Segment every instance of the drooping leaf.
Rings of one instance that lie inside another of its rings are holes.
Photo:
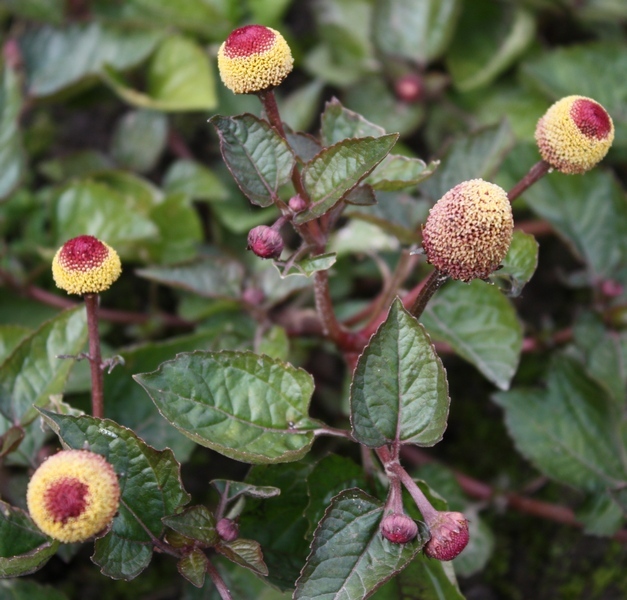
[[[496,283],[509,297],[517,297],[521,292],[523,287],[532,277],[536,269],[538,262],[538,255],[539,247],[537,242],[533,236],[517,230],[514,233],[510,247],[501,268],[491,274],[489,278],[491,282]]]
[[[627,471],[620,458],[624,452],[620,421],[616,417],[615,408],[603,390],[584,373],[577,362],[564,356],[559,356],[553,361],[547,376],[546,389],[517,389],[493,395],[495,402],[505,410],[505,421],[518,450],[551,478],[579,488],[591,491],[602,489],[624,487],[627,477]]]
[[[228,503],[241,496],[261,499],[265,499],[280,495],[281,491],[279,488],[272,486],[256,486],[246,482],[230,481],[222,479],[215,479],[210,482],[218,491],[221,495],[225,495]]]
[[[22,104],[22,96],[20,90],[19,78],[14,70],[6,64],[0,71],[0,200],[5,198],[17,187],[23,176],[25,168],[24,156],[19,125],[19,117]]]
[[[249,114],[232,117],[215,116],[210,121],[218,133],[223,159],[241,190],[254,204],[264,207],[270,206],[276,197],[279,187],[288,182],[295,164],[295,158],[287,143],[267,122]]]
[[[379,523],[383,514],[383,504],[357,488],[344,491],[335,497],[315,533],[311,553],[296,584],[293,600],[330,600],[334,598],[343,598],[347,600],[363,600],[371,596],[374,591],[409,564],[427,540],[420,531],[416,539],[406,544],[393,544],[379,534]]]
[[[226,557],[233,562],[263,576],[267,575],[269,571],[263,559],[263,555],[261,547],[257,541],[253,540],[239,538],[231,542],[223,542],[216,546],[216,551]]]
[[[445,371],[422,325],[403,308],[401,301],[397,298],[392,305],[386,320],[372,337],[358,361],[351,386],[351,420],[354,436],[360,443],[373,448],[397,442],[428,446],[436,444],[441,438],[446,427],[449,405],[448,388]]]
[[[501,389],[508,389],[518,365],[522,344],[522,328],[511,302],[495,287],[476,280],[468,284],[457,282],[449,282],[431,299],[421,319],[428,331],[435,339],[444,341],[451,345],[457,354],[472,364],[490,381]]]
[[[0,578],[23,576],[39,570],[57,551],[60,542],[51,540],[40,531],[28,515],[23,511],[0,500]]]
[[[191,439],[234,459],[252,463],[272,463],[298,460],[308,452],[314,440],[314,431],[318,424],[307,415],[310,398],[313,392],[313,380],[307,372],[266,356],[259,356],[249,352],[223,352],[215,353],[199,352],[178,355],[174,360],[163,363],[157,371],[133,376],[152,398],[164,418]]]
[[[59,355],[77,355],[83,348],[87,340],[87,330],[85,310],[82,306],[63,312],[43,325],[20,343],[2,365],[0,372],[0,411],[11,423],[27,425],[38,415],[34,406],[41,406],[47,403],[51,395],[62,393],[67,376],[73,364],[73,360],[66,358],[59,358]]]
[[[414,0],[396,0],[392,2],[385,0],[376,0],[373,18],[373,32],[375,42],[380,51],[392,57],[402,57],[423,66],[427,63],[441,56],[446,49],[454,33],[462,3],[458,0],[429,0],[416,3]]]
[[[302,173],[303,183],[310,196],[311,202],[307,209],[298,213],[293,220],[297,224],[301,224],[318,217],[325,213],[339,202],[346,194],[363,180],[389,152],[398,139],[398,134],[390,134],[379,137],[353,138],[339,142],[325,149],[304,166]]]
[[[180,478],[180,466],[170,450],[158,451],[146,444],[131,431],[112,421],[85,416],[77,417],[41,411],[44,418],[67,447],[77,449],[89,448],[93,452],[103,455],[114,468],[120,483],[121,494],[119,511],[112,524],[111,530],[103,537],[96,540],[94,562],[100,566],[103,573],[113,578],[129,580],[135,577],[148,566],[152,556],[153,548],[152,536],[159,538],[164,532],[163,517],[170,515],[190,500],[183,487]]]

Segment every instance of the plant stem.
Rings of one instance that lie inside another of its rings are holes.
[[[226,584],[217,570],[212,563],[208,559],[206,569],[214,584],[219,593],[222,600],[232,600],[232,597],[228,588]]]
[[[350,333],[343,328],[337,319],[333,307],[328,282],[328,275],[327,271],[317,271],[314,275],[314,289],[316,309],[321,322],[323,334],[336,344],[340,349],[351,349]]]
[[[528,188],[548,173],[551,167],[546,161],[542,160],[531,167],[529,171],[508,193],[508,199],[512,202],[517,198]]]
[[[421,513],[424,519],[427,524],[433,520],[437,516],[438,512],[431,504],[422,491],[403,467],[398,462],[394,462],[386,466],[389,470],[397,476],[408,491]]]
[[[267,116],[269,122],[278,132],[284,139],[286,137],[284,128],[281,119],[273,89],[267,89],[259,92],[257,94],[261,101]]]
[[[422,287],[419,294],[410,310],[411,314],[418,319],[421,315],[426,307],[428,302],[437,290],[448,280],[448,276],[435,269],[429,276]]]
[[[84,297],[86,307],[89,342],[89,358],[92,388],[91,392],[92,400],[92,415],[97,418],[104,418],[103,376],[99,334],[98,327],[98,312],[99,294],[86,294]]]

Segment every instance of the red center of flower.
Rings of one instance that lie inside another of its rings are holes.
[[[87,503],[88,489],[87,485],[77,479],[69,478],[65,478],[56,482],[49,486],[45,493],[44,500],[46,508],[53,520],[65,524],[69,518],[80,516],[85,510]]]
[[[573,104],[570,111],[571,117],[582,134],[589,138],[601,139],[605,139],[611,130],[611,123],[609,115],[602,106],[588,99],[578,99]]]
[[[106,246],[99,240],[92,236],[84,235],[72,239],[65,243],[59,256],[59,260],[66,269],[78,271],[85,271],[99,267],[106,259],[109,252]]]
[[[262,54],[270,50],[275,42],[276,34],[267,27],[258,25],[248,25],[235,30],[230,34],[226,41],[224,48],[224,55],[229,58],[246,57]]]

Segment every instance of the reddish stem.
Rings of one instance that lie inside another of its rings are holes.
[[[97,418],[104,418],[103,376],[99,334],[98,327],[98,312],[99,294],[86,294],[84,297],[87,315],[87,321],[89,340],[89,358],[92,388],[91,394],[92,398],[92,415]]]
[[[427,304],[436,291],[448,280],[448,276],[435,269],[430,275],[422,287],[419,294],[409,312],[415,317],[419,319]]]
[[[542,160],[531,167],[529,171],[508,193],[508,199],[512,202],[522,194],[527,189],[550,171],[551,167],[546,161]]]
[[[221,576],[213,564],[208,560],[206,569],[214,584],[222,600],[232,600],[232,597],[228,588],[226,584]]]

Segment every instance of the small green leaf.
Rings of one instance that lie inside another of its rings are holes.
[[[339,142],[325,149],[304,166],[302,173],[303,183],[310,196],[311,204],[308,208],[296,215],[293,221],[298,225],[316,218],[324,214],[335,205],[379,164],[395,144],[398,138],[398,134],[390,134],[379,137],[353,138]]]
[[[279,266],[275,265],[281,274],[281,278],[298,275],[308,277],[314,274],[315,272],[327,270],[333,266],[337,260],[337,253],[327,253],[325,254],[319,255],[307,258],[295,263],[290,264],[289,269],[285,271],[281,272]]]
[[[0,411],[11,423],[27,425],[38,415],[34,407],[46,404],[51,395],[63,393],[65,381],[74,361],[66,358],[59,358],[59,355],[76,355],[82,350],[87,340],[87,328],[84,307],[80,306],[63,312],[52,320],[46,322],[37,330],[22,341],[2,365],[0,372]]]
[[[215,479],[210,482],[220,494],[226,496],[226,501],[230,502],[241,496],[261,499],[265,499],[280,495],[281,491],[279,488],[272,486],[257,486],[244,482],[232,481],[221,479]]]
[[[406,544],[393,544],[379,534],[379,523],[383,514],[383,504],[356,487],[338,495],[332,502],[316,531],[311,552],[296,584],[293,600],[330,600],[334,598],[342,598],[348,600],[365,600],[379,587],[407,566],[420,550],[426,541],[421,531],[415,540]]]
[[[440,440],[446,427],[449,405],[448,388],[445,371],[422,325],[404,309],[398,297],[392,305],[386,320],[372,337],[358,361],[351,386],[351,422],[355,439],[369,447],[374,448],[399,441],[424,446],[432,446]]]
[[[216,546],[216,551],[226,557],[231,561],[252,571],[263,576],[268,576],[268,568],[264,562],[261,547],[257,541],[245,539],[238,539],[231,542],[223,542]]]
[[[6,198],[19,184],[24,174],[25,168],[24,156],[19,125],[19,119],[22,102],[19,79],[15,71],[6,64],[0,73],[0,199]]]
[[[218,177],[210,170],[204,166],[192,160],[182,159],[173,163],[164,176],[163,185],[165,191],[169,193],[183,193],[195,200],[204,200],[210,202],[219,202],[227,200],[229,196],[228,190]]]
[[[471,5],[464,5],[465,9],[462,13],[455,37],[447,54],[447,64],[456,87],[464,92],[487,85],[514,62],[532,41],[535,31],[535,19],[527,8],[497,3],[487,0],[475,0]],[[487,29],[499,35],[484,35]]]
[[[589,535],[602,536],[612,536],[622,527],[626,513],[611,495],[604,491],[598,493],[592,494],[583,505],[578,507],[576,514],[577,520],[584,525],[584,532]]]
[[[375,190],[390,191],[395,191],[419,184],[434,173],[439,164],[439,161],[432,161],[428,165],[420,159],[397,155],[388,155],[364,181],[371,185]]]
[[[369,121],[359,114],[346,108],[334,97],[332,100],[326,103],[324,111],[321,117],[321,134],[322,144],[326,147],[331,146],[343,140],[351,138],[378,137],[384,136],[386,132],[383,128]]]
[[[392,2],[385,0],[376,0],[373,21],[374,40],[380,51],[392,57],[401,57],[412,61],[422,66],[439,57],[446,49],[454,33],[462,3],[460,0],[428,0],[417,3],[413,0],[396,0]]]
[[[277,196],[278,188],[289,181],[296,159],[287,143],[267,122],[249,114],[232,117],[215,116],[210,121],[215,128],[220,139],[220,146],[223,158],[239,187],[252,203],[264,207],[272,205]]]
[[[179,533],[191,539],[196,540],[204,546],[213,546],[220,540],[215,527],[216,524],[214,516],[205,506],[198,505],[187,508],[183,512],[167,516],[162,519],[164,524]]]
[[[178,562],[177,567],[179,573],[193,585],[199,588],[203,586],[209,562],[208,558],[202,550],[196,548],[185,554]]]
[[[152,556],[153,545],[151,536],[160,537],[164,531],[163,517],[173,514],[179,508],[190,500],[182,486],[180,478],[180,466],[170,450],[158,451],[146,444],[131,431],[110,420],[104,420],[86,416],[76,417],[41,411],[44,419],[57,433],[66,447],[77,449],[89,448],[93,452],[103,455],[114,468],[119,480],[121,492],[120,509],[112,524],[111,530],[102,538],[97,539],[93,559],[105,575],[118,579],[131,580],[147,567]]]
[[[377,204],[377,199],[373,187],[368,184],[361,184],[354,188],[345,196],[344,201],[348,204],[359,206],[372,206]]]
[[[0,501],[0,578],[13,577],[30,574],[40,569],[57,551],[60,542],[51,540],[41,533],[30,517],[23,511],[4,502]]]
[[[313,380],[307,372],[266,356],[259,356],[249,352],[225,352],[214,353],[198,351],[190,354],[179,354],[174,360],[163,363],[157,371],[133,376],[152,398],[164,418],[192,440],[234,459],[252,463],[272,463],[298,460],[308,452],[313,442],[317,423],[308,417],[308,408],[313,390]]]
[[[505,410],[505,422],[518,450],[551,478],[588,491],[624,486],[627,481],[627,471],[621,458],[624,454],[620,420],[616,416],[615,408],[602,389],[586,375],[577,362],[564,356],[559,356],[553,361],[549,371],[545,389],[516,389],[495,394],[492,399]]]
[[[448,282],[431,300],[422,316],[422,320],[430,334],[436,339],[444,341],[451,345],[457,354],[472,364],[489,380],[501,389],[508,389],[518,365],[522,344],[522,328],[511,302],[496,288],[478,280],[473,280],[469,285],[458,282]]]
[[[537,267],[539,246],[537,242],[533,236],[517,230],[514,233],[510,247],[501,268],[491,274],[489,278],[491,282],[496,283],[508,296],[513,297],[519,296],[524,286],[532,277]]]

